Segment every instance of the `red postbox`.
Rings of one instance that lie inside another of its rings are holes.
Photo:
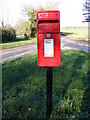
[[[55,10],[51,11],[38,11],[37,14],[37,62],[38,66],[44,66],[48,67],[59,66],[61,62],[61,58],[60,45],[60,12]]]

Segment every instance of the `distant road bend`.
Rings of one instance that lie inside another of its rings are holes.
[[[69,49],[82,50],[88,52],[90,52],[90,43],[76,40],[73,40],[61,35],[61,43],[62,49]]]
[[[2,50],[0,52],[2,52],[2,57],[0,58],[0,62],[3,61],[10,60],[11,59],[15,59],[23,56],[36,54],[37,52],[37,47],[36,42],[35,44],[25,45],[27,46],[22,46],[14,48],[13,48]],[[90,45],[87,44],[89,43],[77,41],[76,40],[72,40],[66,37],[61,35],[61,49],[69,49],[82,50],[88,52],[90,52],[90,48],[87,46],[90,46]]]

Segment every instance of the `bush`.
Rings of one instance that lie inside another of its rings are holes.
[[[16,39],[16,33],[13,27],[9,26],[10,27],[3,27],[2,30],[2,42],[4,42],[11,41]]]
[[[24,35],[25,39],[29,39],[29,36],[25,33]]]
[[[36,14],[37,10],[33,8],[26,8],[26,14],[28,15],[29,19],[30,26],[28,27],[30,27],[29,30],[30,28],[29,34],[30,32],[30,36],[28,37],[33,37],[31,38],[36,37],[37,29],[37,18]],[[27,32],[26,31],[26,33],[27,33]]]
[[[30,37],[35,37],[37,32],[37,24],[36,20],[37,22],[36,14],[36,10],[32,10],[30,13],[30,19],[29,17],[30,23],[31,21],[30,28],[31,32]]]

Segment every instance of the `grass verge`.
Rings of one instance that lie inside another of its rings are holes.
[[[74,27],[70,28],[72,27],[68,27],[66,28],[61,28],[61,32],[63,35],[68,37],[69,38],[76,40],[85,41],[86,42],[90,42],[90,41],[88,41],[88,28],[86,27]]]
[[[19,58],[15,60],[11,61],[4,62],[2,66],[2,76],[3,96],[2,100],[3,104],[2,110],[3,108],[3,118],[7,118],[8,119],[12,118],[16,119],[21,118],[28,119],[33,118],[45,118],[46,112],[46,68],[39,68],[37,65],[37,59],[36,55],[32,56],[27,56],[23,58]],[[69,120],[75,119],[76,120],[84,118],[88,119],[89,113],[88,115],[89,101],[88,93],[89,95],[88,80],[88,76],[90,72],[90,71],[88,71],[88,53],[81,51],[77,51],[67,50],[61,52],[61,66],[59,67],[54,67],[53,72],[53,109],[51,117],[52,120],[52,118],[56,120],[56,118],[62,119]]]
[[[1,44],[3,50],[4,49],[11,48],[21,46],[28,45],[32,43],[36,43],[37,42],[37,38],[33,38],[28,40],[23,39],[22,40],[19,36],[17,40],[12,42],[4,43]]]

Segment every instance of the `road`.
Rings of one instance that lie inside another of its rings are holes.
[[[0,62],[4,61],[18,58],[23,56],[36,54],[37,52],[37,47],[36,43],[34,44],[32,44],[24,46],[13,48],[2,50],[0,50],[0,53],[3,55],[1,56],[0,57]],[[83,50],[83,51],[90,52],[90,48],[88,47],[88,43],[84,42],[76,41],[77,40],[72,40],[64,36],[61,36],[61,49],[65,49],[63,50],[68,49]]]
[[[68,38],[64,36],[61,36],[61,48],[64,49],[69,49],[82,50],[88,52],[90,52],[90,46],[89,48],[90,44],[90,43],[86,42],[82,42],[77,40],[73,40]]]
[[[36,54],[36,46],[37,48],[36,44],[29,44],[31,45],[22,46],[14,48],[13,48],[2,50],[2,58],[0,58],[0,62],[3,61],[5,61],[11,59],[15,59],[23,56]]]

